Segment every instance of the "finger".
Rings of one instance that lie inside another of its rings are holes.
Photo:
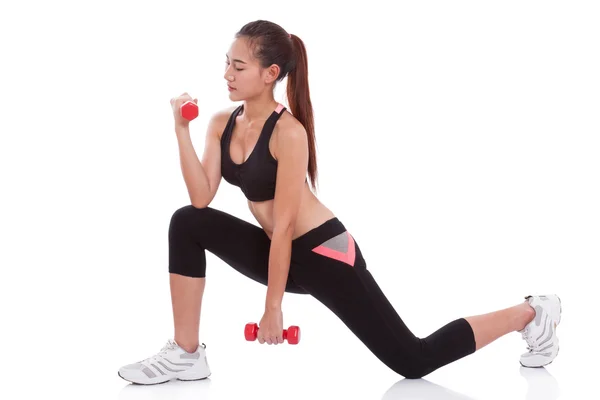
[[[283,337],[278,337],[278,343],[283,343],[284,342]]]
[[[264,344],[265,342],[265,341],[263,337],[258,337],[258,340],[260,344]]]

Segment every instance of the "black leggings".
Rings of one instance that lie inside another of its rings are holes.
[[[394,371],[406,378],[413,379],[420,378],[445,365],[475,352],[475,339],[471,326],[464,318],[456,319],[424,338],[418,338],[409,330],[387,299],[368,270],[360,249],[352,236],[337,218],[333,218],[292,241],[291,261],[286,288],[286,292],[311,295],[335,313],[370,350],[373,354]],[[262,228],[211,207],[199,208],[189,205],[176,210],[171,219],[169,229],[169,272],[190,277],[205,277],[206,267],[205,250],[209,251],[246,276],[265,285],[268,281],[268,262],[271,242]]]

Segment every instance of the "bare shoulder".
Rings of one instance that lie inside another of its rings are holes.
[[[286,110],[279,119],[276,124],[273,134],[273,146],[275,159],[277,159],[277,148],[283,144],[291,144],[295,145],[307,142],[307,134],[304,127],[291,113]]]
[[[230,117],[233,112],[238,106],[232,106],[220,110],[214,113],[211,117],[209,123],[209,127],[210,131],[217,135],[219,139],[220,139]]]
[[[275,127],[274,131],[274,135],[279,136],[288,136],[297,134],[301,133],[306,134],[305,128],[290,112],[286,110],[279,119]]]

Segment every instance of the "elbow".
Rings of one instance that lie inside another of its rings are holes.
[[[191,205],[195,207],[196,208],[204,208],[208,207],[211,202],[212,202],[213,196],[208,195],[204,195],[202,196],[190,196]]]
[[[194,207],[199,209],[206,208],[208,207],[211,201],[207,201],[206,199],[191,199],[191,205]]]
[[[192,188],[188,187],[188,194],[190,199],[191,205],[197,208],[206,208],[213,201],[214,195],[212,191],[209,183],[207,181],[206,187],[202,187]]]

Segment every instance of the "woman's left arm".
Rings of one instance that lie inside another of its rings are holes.
[[[291,258],[291,244],[307,171],[309,156],[307,132],[301,124],[296,127],[281,132],[278,138],[276,152],[278,166],[273,211],[273,231],[269,257],[267,294],[265,306],[267,310],[280,310],[288,276]]]

